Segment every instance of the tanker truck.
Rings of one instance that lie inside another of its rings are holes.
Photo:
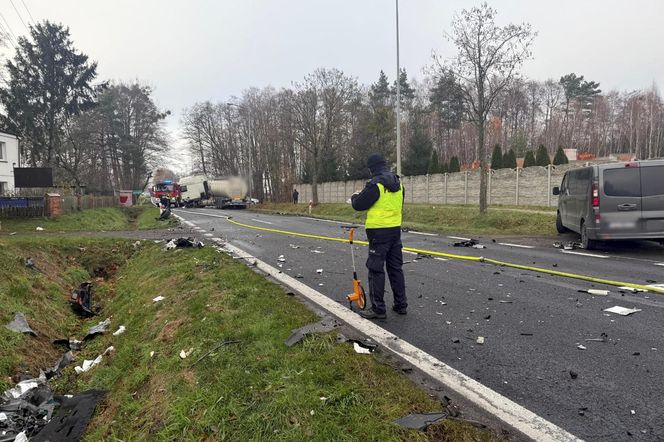
[[[246,181],[239,177],[227,177],[225,178],[208,180],[208,184],[209,192],[216,208],[222,209],[231,208],[246,208],[248,203],[247,195],[248,191],[248,185]]]
[[[194,207],[213,206],[220,209],[233,208],[246,208],[248,202],[247,198],[248,186],[245,180],[236,176],[217,178],[209,178],[204,175],[195,175],[183,178],[180,182],[182,186],[182,200],[187,207]]]

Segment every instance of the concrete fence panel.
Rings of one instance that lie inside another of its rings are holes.
[[[503,169],[491,171],[488,179],[488,201],[490,205],[557,206],[557,197],[552,195],[552,188],[560,185],[564,174],[567,170],[585,166],[581,164],[542,167],[536,166],[523,169]],[[479,170],[454,173],[402,177],[402,181],[406,189],[405,198],[406,203],[464,204],[479,204],[480,176]],[[320,203],[345,203],[354,192],[362,190],[366,185],[366,180],[355,180],[321,183],[318,187],[318,195]],[[306,204],[313,199],[311,184],[300,184],[295,186],[300,193],[299,203]]]

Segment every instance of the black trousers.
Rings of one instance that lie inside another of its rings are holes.
[[[405,281],[402,268],[403,262],[401,236],[401,227],[392,227],[390,228],[366,229],[367,237],[369,241],[369,255],[367,260],[369,291],[373,310],[377,313],[386,313],[386,308],[384,299],[385,285],[385,267],[393,294],[395,309],[407,309],[407,301],[405,287]]]

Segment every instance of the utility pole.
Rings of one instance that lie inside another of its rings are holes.
[[[396,86],[397,95],[396,100],[396,135],[397,175],[401,176],[401,142],[400,119],[400,72],[399,49],[399,1],[396,0],[396,63],[397,67]]]

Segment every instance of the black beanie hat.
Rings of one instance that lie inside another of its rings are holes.
[[[378,153],[373,153],[368,157],[367,164],[368,168],[373,171],[385,166],[387,165],[386,161],[382,155]]]

